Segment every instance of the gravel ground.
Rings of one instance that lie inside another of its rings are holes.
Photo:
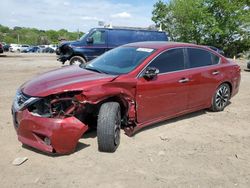
[[[60,63],[56,61],[55,55],[47,54],[7,54],[0,56],[0,87],[0,146],[1,150],[0,157],[0,179],[1,187],[106,187],[110,188],[135,187],[231,187],[250,187],[250,72],[244,71],[245,61],[238,61],[242,68],[242,80],[239,94],[232,99],[230,104],[223,112],[215,113],[204,110],[159,123],[141,131],[131,138],[122,133],[120,146],[115,153],[110,154],[98,152],[96,136],[94,132],[86,134],[79,142],[77,149],[73,154],[61,156],[49,156],[29,148],[23,147],[17,140],[16,132],[13,127],[10,110],[12,101],[17,87],[34,76],[52,69],[61,67]],[[12,161],[18,157],[28,157],[27,161],[19,166],[13,166]]]

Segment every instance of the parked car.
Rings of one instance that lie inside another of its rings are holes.
[[[7,51],[5,52],[9,51],[9,49],[10,45],[5,43],[6,42],[3,42],[1,43],[3,47],[3,51]]]
[[[54,53],[56,51],[54,49],[50,47],[45,47],[47,48],[42,49],[42,53]]]
[[[107,51],[116,47],[129,43],[143,41],[167,41],[168,38],[165,32],[156,31],[148,30],[130,29],[126,29],[118,28],[119,29],[111,28],[93,28],[78,41],[64,42],[59,46],[56,52],[58,56],[58,60],[64,64],[68,59],[70,65],[75,64],[84,64],[89,61],[93,59]]]
[[[54,152],[62,154],[73,152],[79,139],[90,127],[97,127],[97,136],[99,151],[114,152],[120,143],[120,131],[122,127],[127,135],[131,135],[143,127],[171,118],[199,110],[210,108],[213,112],[222,111],[227,105],[231,97],[238,93],[240,82],[240,67],[236,64],[209,48],[192,44],[165,42],[143,42],[128,44],[114,49],[93,60],[86,65],[74,66],[67,66],[41,75],[22,85],[18,90],[12,106],[12,113],[14,125],[20,142],[46,152]]]
[[[213,46],[207,46],[210,48],[220,54],[224,56],[225,55],[224,51],[220,49]]]
[[[43,50],[47,47],[44,45],[39,45],[38,47],[40,48],[36,51],[39,53],[43,53]]]
[[[21,45],[20,48],[20,52],[24,52],[26,50],[31,46],[25,44],[23,45]]]
[[[16,44],[10,44],[10,46],[9,51],[12,52],[20,52],[21,46],[22,45]]]
[[[37,52],[40,48],[37,46],[31,46],[27,48],[22,51],[24,53],[33,53]]]
[[[53,49],[54,50],[53,53],[55,52],[58,47],[58,45],[54,44],[50,44],[52,45],[47,46]]]
[[[4,51],[8,52],[10,47],[10,45],[9,44],[5,44],[3,45]]]
[[[2,43],[0,43],[0,53],[3,53],[4,51],[4,49]]]
[[[249,69],[250,71],[250,61],[248,62],[247,63],[247,69]]]

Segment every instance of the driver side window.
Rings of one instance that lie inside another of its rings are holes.
[[[184,50],[181,48],[177,48],[179,49],[172,49],[164,52],[157,57],[150,63],[149,67],[154,67],[158,69],[159,69],[159,73],[173,72],[174,71],[182,70],[185,68],[184,57]]]
[[[105,31],[103,31],[97,30],[93,32],[90,37],[94,38],[93,39],[93,44],[105,44],[106,42],[106,38]]]

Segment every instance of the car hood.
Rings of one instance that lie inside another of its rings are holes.
[[[58,46],[59,48],[66,45],[76,45],[76,46],[82,43],[80,42],[82,41],[75,40],[77,41],[65,41],[63,42]]]
[[[92,85],[99,85],[105,82],[109,82],[116,78],[118,76],[103,74],[83,69],[78,66],[68,66],[63,68],[62,68],[48,72],[38,76],[23,84],[20,89],[24,94],[31,96],[42,97],[57,93],[68,91],[84,90],[86,88]]]

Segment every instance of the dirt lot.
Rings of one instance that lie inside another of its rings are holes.
[[[0,181],[1,187],[100,187],[172,187],[250,187],[250,87],[250,72],[242,71],[242,80],[239,94],[232,99],[230,104],[223,112],[217,113],[206,111],[201,111],[160,123],[142,131],[130,138],[122,134],[120,148],[114,153],[110,154],[98,152],[95,133],[89,133],[80,140],[76,152],[70,155],[58,156],[49,156],[22,146],[17,140],[16,132],[13,127],[10,110],[13,97],[18,86],[36,75],[61,66],[54,55],[7,54],[7,56],[0,56],[0,110],[0,149]],[[29,160],[20,166],[13,166],[12,162],[15,158],[27,156]],[[245,63],[239,62],[243,68]]]

